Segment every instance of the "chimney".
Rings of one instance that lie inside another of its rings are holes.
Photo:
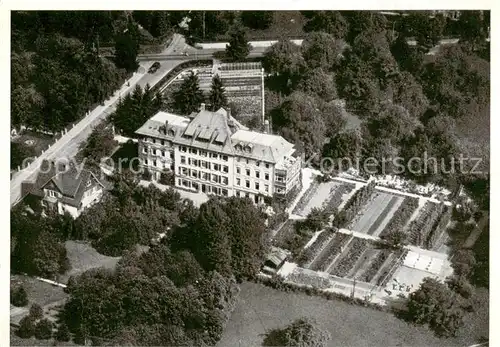
[[[201,103],[200,106],[200,111],[204,111],[205,109],[205,103]]]
[[[264,122],[264,133],[269,134],[270,134],[270,125],[269,120],[266,119]]]

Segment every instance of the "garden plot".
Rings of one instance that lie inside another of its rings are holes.
[[[381,192],[376,192],[373,197],[369,201],[351,224],[349,228],[351,230],[364,233],[371,235],[376,236],[381,232],[397,210],[404,199],[404,197]]]
[[[356,186],[352,184],[342,184],[344,183],[330,181],[330,182],[321,183],[313,188],[315,189],[311,194],[309,199],[303,208],[296,213],[305,218],[314,208],[325,209],[331,211],[339,206],[342,202],[344,197],[350,193]]]
[[[389,254],[389,255],[375,275],[372,278],[370,282],[382,288],[388,283],[392,276],[403,263],[405,258],[408,253],[408,249],[403,249],[395,252]]]
[[[352,238],[352,236],[343,233],[337,232],[335,235],[312,262],[309,267],[311,270],[318,271],[324,271],[329,268],[330,264],[335,261],[338,256],[340,256],[344,249]]]
[[[368,240],[359,238],[355,238],[349,243],[347,251],[343,252],[342,256],[332,263],[327,270],[332,275],[340,277],[346,277],[355,266],[358,261],[368,248],[369,242]]]

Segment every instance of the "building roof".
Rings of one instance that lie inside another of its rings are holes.
[[[296,159],[291,156],[295,152],[294,145],[280,136],[251,131],[231,116],[229,112],[222,108],[214,112],[205,110],[203,106],[199,113],[192,113],[189,118],[163,112],[158,113],[144,124],[136,133],[142,135],[171,140],[178,144],[195,147],[211,151],[253,159],[276,164],[278,168],[284,168]]]
[[[281,136],[268,134],[245,130],[239,130],[232,135],[231,139],[235,147],[238,154],[242,156],[274,163],[279,164],[291,157],[294,152],[294,145],[286,140]]]
[[[186,117],[176,115],[160,111],[139,128],[136,132],[136,134],[164,139],[172,140],[188,126],[190,119]]]
[[[58,171],[55,164],[45,161],[42,165],[38,174],[34,181],[31,182],[27,181],[22,183],[21,187],[23,196],[29,194],[41,197],[45,197],[44,188],[52,184],[62,195],[59,201],[73,206],[78,207],[81,202],[83,195],[87,188],[86,183],[90,180],[92,180],[92,184],[97,184],[104,187],[91,171],[83,169],[79,173],[79,169],[73,165],[69,165],[68,169],[64,170],[61,166]]]
[[[289,251],[273,246],[271,248],[271,252],[269,253],[267,257],[267,261],[271,262],[276,268],[282,264],[291,253]]]

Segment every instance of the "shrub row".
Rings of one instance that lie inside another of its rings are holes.
[[[397,263],[401,264],[403,263],[405,258],[408,253],[408,249],[403,249],[398,252],[395,252],[394,255],[393,262],[388,265],[389,269],[388,271],[384,271],[384,273],[379,277],[377,281],[377,285],[381,287],[385,287],[387,283],[392,276],[398,268],[400,266],[396,266]]]
[[[348,252],[336,266],[331,273],[332,274],[339,277],[345,277],[356,263],[361,256],[366,250],[368,246],[368,240],[359,238],[354,238],[350,245]]]
[[[415,211],[418,207],[418,198],[406,197],[401,204],[398,209],[389,222],[380,234],[379,236],[383,239],[394,232],[403,230],[404,227]]]
[[[423,209],[422,213],[417,217],[417,219],[411,222],[408,229],[408,238],[407,240],[409,243],[419,247],[424,245],[427,239],[430,232],[435,225],[436,220],[438,219],[443,209],[444,204],[437,204],[430,202],[426,202]]]
[[[390,256],[391,252],[390,250],[381,250],[377,255],[370,265],[369,268],[362,273],[360,280],[365,282],[370,283],[371,281],[378,272],[381,267],[387,259]]]
[[[316,256],[328,243],[335,233],[335,229],[327,229],[321,233],[313,243],[305,250],[300,254],[298,261],[299,266],[307,266]]]
[[[372,181],[357,191],[347,202],[343,210],[338,212],[333,222],[335,227],[342,228],[348,225],[354,218],[360,210],[372,195],[374,191],[376,185],[374,181]]]
[[[434,246],[436,241],[447,226],[451,218],[453,210],[451,207],[444,205],[443,207],[443,211],[439,217],[434,224],[429,234],[425,243],[425,248],[430,249]]]
[[[327,246],[320,258],[316,259],[314,263],[311,265],[311,269],[315,271],[325,271],[338,254],[340,254],[343,246],[347,244],[352,237],[348,235],[343,233],[338,232],[335,236],[330,242]]]
[[[292,213],[295,214],[301,213],[304,207],[305,207],[312,197],[316,192],[318,188],[319,184],[315,179],[311,184],[310,186],[300,199],[296,206],[295,207]]]
[[[330,214],[336,212],[336,210],[340,205],[342,201],[342,196],[349,193],[355,188],[355,184],[343,184],[339,187],[334,187],[333,189],[335,190],[331,198],[325,207],[325,211]]]

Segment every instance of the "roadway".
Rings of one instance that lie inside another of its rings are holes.
[[[81,145],[88,137],[92,131],[93,127],[112,113],[113,113],[120,97],[125,95],[132,91],[138,85],[144,88],[148,83],[151,87],[159,82],[169,71],[183,61],[174,59],[162,64],[157,72],[153,74],[146,73],[154,61],[141,61],[139,68],[128,81],[129,85],[125,82],[123,86],[113,95],[101,105],[97,107],[88,114],[78,123],[66,132],[62,137],[46,150],[27,167],[19,172],[16,172],[11,180],[10,195],[10,205],[11,207],[19,201],[21,193],[21,183],[25,181],[34,179],[37,171],[43,161],[48,159],[67,158],[71,158],[75,156]],[[185,49],[186,45],[184,38],[181,35],[175,34],[169,46],[162,52],[162,56],[167,56],[178,50]]]

